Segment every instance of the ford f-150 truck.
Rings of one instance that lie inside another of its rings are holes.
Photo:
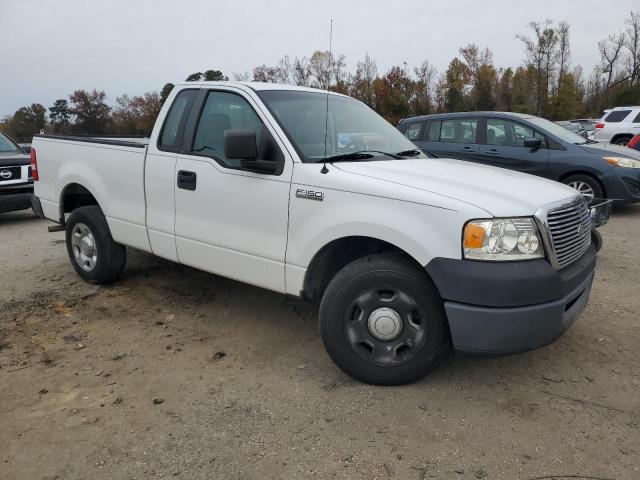
[[[163,107],[148,142],[38,135],[33,140],[32,165],[35,182],[34,210],[65,229],[69,259],[79,275],[90,283],[114,282],[124,270],[127,246],[206,271],[318,303],[321,337],[330,356],[344,372],[366,383],[392,385],[415,381],[428,373],[451,347],[460,353],[497,354],[521,352],[549,344],[563,334],[587,306],[596,260],[589,209],[582,197],[566,185],[516,172],[449,159],[428,158],[383,118],[354,98],[318,90],[261,83],[204,82],[176,85]]]

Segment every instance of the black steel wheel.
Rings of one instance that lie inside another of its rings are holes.
[[[328,353],[337,365],[347,374],[363,382],[381,385],[397,385],[413,382],[423,377],[435,367],[447,347],[449,338],[445,315],[441,298],[426,272],[409,259],[399,254],[383,254],[361,258],[344,267],[332,280],[324,293],[320,307],[320,326],[322,338]]]

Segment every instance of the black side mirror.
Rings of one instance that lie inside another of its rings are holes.
[[[528,148],[536,149],[540,148],[542,144],[542,140],[540,138],[530,137],[526,137],[524,140],[524,146]]]
[[[255,160],[257,156],[256,133],[252,130],[247,130],[233,129],[224,131],[224,153],[226,158],[230,159]]]
[[[21,149],[26,153],[29,154],[31,151],[31,146],[29,145],[20,145]]]
[[[277,162],[265,160],[257,159],[257,150],[256,135],[255,131],[251,130],[232,129],[224,131],[224,151],[226,159],[240,159],[242,168],[246,170],[258,173],[273,173],[277,172],[279,166]]]

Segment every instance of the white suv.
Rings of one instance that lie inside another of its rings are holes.
[[[601,142],[607,142],[623,146],[626,146],[630,139],[634,136],[640,133],[640,105],[633,107],[617,107],[609,110],[605,110],[603,117],[596,125],[594,140]]]

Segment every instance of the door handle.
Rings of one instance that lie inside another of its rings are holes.
[[[177,184],[178,188],[192,191],[196,189],[197,180],[197,176],[195,172],[180,170],[177,176]]]
[[[474,149],[470,147],[467,146],[461,149],[462,152],[470,153],[473,153],[474,151]]]
[[[491,149],[491,150],[484,151],[483,153],[489,155],[499,155],[500,153],[499,151],[495,149]]]

